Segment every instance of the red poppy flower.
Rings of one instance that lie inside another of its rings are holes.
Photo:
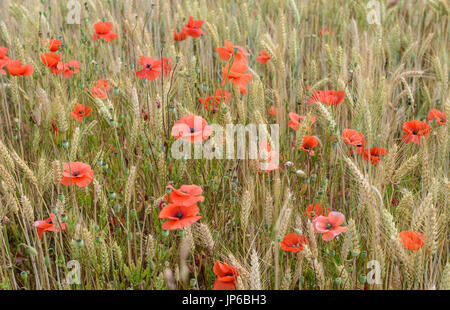
[[[308,205],[306,209],[305,215],[309,216],[308,217],[308,218],[313,219],[317,218],[319,216],[328,216],[330,209],[328,205],[324,207],[322,205],[319,201],[315,205],[313,204]]]
[[[193,20],[193,18],[194,17],[190,16],[188,22],[185,27],[181,30],[187,35],[196,38],[201,36],[206,34],[200,29],[204,22],[203,20]]]
[[[102,39],[103,39],[108,42],[112,41],[113,40],[117,37],[117,33],[112,32],[113,26],[111,22],[106,22],[100,21],[93,25],[95,26],[94,27],[95,32],[93,35],[93,40]]]
[[[307,101],[306,103],[309,104],[313,104],[319,102],[323,104],[330,105],[336,105],[340,104],[343,100],[346,94],[342,91],[326,90],[316,90]]]
[[[160,219],[167,219],[170,221],[167,221],[162,224],[162,228],[165,230],[169,230],[182,229],[187,226],[189,226],[196,222],[202,218],[201,216],[197,216],[197,213],[200,211],[197,205],[194,204],[189,206],[174,204],[169,204],[163,208],[160,213],[159,216]]]
[[[176,122],[172,128],[172,135],[177,139],[184,138],[193,143],[198,143],[203,141],[207,138],[212,134],[212,127],[208,125],[207,121],[200,116],[192,115],[184,115],[180,120]]]
[[[345,220],[345,216],[339,212],[334,211],[330,212],[328,216],[320,216],[313,220],[313,224],[315,232],[323,233],[322,238],[325,242],[330,241],[340,234],[347,231],[347,227],[341,226]]]
[[[326,34],[329,34],[327,35],[331,34],[331,30],[327,28],[322,28],[324,29],[321,29],[319,33],[320,33],[320,36],[322,36]]]
[[[168,202],[180,205],[189,206],[197,203],[198,202],[203,202],[205,197],[201,196],[203,191],[201,187],[196,185],[182,185],[179,189],[175,189],[172,185],[168,185],[166,188],[172,189],[170,193],[164,197]]]
[[[381,156],[387,153],[387,151],[386,150],[382,148],[377,147],[375,148],[365,149],[363,155],[364,160],[367,161],[369,160],[369,153],[370,155],[371,164],[374,165],[378,163],[381,159]]]
[[[161,60],[157,60],[150,57],[141,56],[139,62],[140,65],[144,67],[145,68],[136,72],[136,76],[140,79],[146,79],[149,81],[151,81],[155,79],[160,75],[161,71],[161,64],[162,64]]]
[[[31,76],[33,73],[33,66],[29,64],[23,65],[22,65],[21,61],[15,60],[9,60],[6,65],[6,68],[11,75],[16,76]]]
[[[272,105],[268,110],[267,113],[272,116],[277,116],[281,115],[281,113],[280,109],[276,108]]]
[[[55,53],[45,53],[41,55],[40,56],[43,63],[43,64],[50,68],[56,66],[59,62],[61,58],[61,56]]]
[[[234,85],[239,86],[241,94],[247,94],[248,90],[244,87],[250,82],[252,75],[249,73],[245,73],[248,69],[246,64],[242,61],[235,60],[230,69],[230,64],[228,64],[222,68],[223,73],[222,78],[222,85],[231,80]]]
[[[235,286],[237,279],[238,274],[237,270],[233,267],[227,264],[216,261],[213,268],[213,272],[218,276],[214,284],[213,290],[236,290]]]
[[[422,144],[421,143],[421,138],[422,136],[426,137],[430,133],[431,129],[429,125],[426,123],[421,121],[415,120],[411,121],[408,121],[403,124],[403,129],[404,135],[403,133],[402,139],[404,143],[414,143],[418,145]]]
[[[261,64],[266,64],[271,58],[268,53],[264,50],[261,50],[259,55],[256,59],[257,62]]]
[[[445,125],[446,123],[446,115],[438,110],[434,109],[430,110],[427,116],[428,121],[431,122],[435,119],[436,119],[436,122],[440,125]]]
[[[351,145],[353,145],[357,147],[357,152],[358,154],[362,154],[365,146],[365,138],[363,134],[355,130],[351,129],[344,129],[343,132],[343,138],[345,143]]]
[[[47,46],[51,52],[55,52],[58,51],[59,46],[61,45],[61,41],[59,40],[54,39],[50,39],[48,40],[43,40],[42,43],[43,46]]]
[[[59,232],[66,229],[66,226],[64,222],[60,222],[59,228],[55,226],[56,222],[56,216],[54,213],[50,213],[50,217],[45,220],[41,221],[38,221],[34,222],[33,226],[38,228],[37,229],[38,236],[41,240],[43,237],[43,233],[47,231],[58,232]]]
[[[313,149],[318,145],[318,141],[315,137],[311,136],[304,136],[302,145],[301,150],[308,152],[308,154],[312,156],[314,155],[314,151]]]
[[[237,61],[241,61],[245,63],[247,65],[248,61],[245,57],[250,55],[244,50],[238,46],[234,46],[232,42],[226,40],[224,41],[225,45],[224,47],[217,47],[217,51],[220,59],[224,61],[228,61],[230,59],[231,55],[235,55]],[[235,53],[235,49],[237,49],[236,56]]]
[[[289,115],[290,119],[288,122],[288,126],[293,129],[297,131],[300,127],[301,122],[299,121],[304,121],[305,119],[305,117],[297,114],[293,112],[290,112]],[[311,115],[310,120],[311,125],[315,123],[316,119],[313,115],[312,117]],[[308,131],[309,130],[312,128],[308,127]]]
[[[416,251],[422,248],[424,244],[426,237],[424,234],[418,232],[410,231],[403,231],[399,233],[399,237],[402,239],[403,247],[412,250]]]
[[[284,250],[290,252],[297,252],[297,253],[303,250],[303,244],[307,244],[307,238],[303,236],[296,233],[290,233],[284,237],[280,243],[280,247]]]
[[[227,90],[223,90],[220,88],[216,90],[215,96],[211,96],[204,98],[200,98],[199,101],[204,104],[205,109],[208,111],[212,110],[215,114],[217,106],[222,102],[226,103],[230,101],[231,95]]]
[[[174,37],[173,37],[175,41],[182,41],[186,39],[188,35],[187,34],[184,30],[185,29],[181,30],[178,34],[175,29],[174,32]]]
[[[6,75],[6,71],[2,69],[7,63],[7,62],[11,59],[5,55],[8,53],[8,48],[1,46],[0,47],[0,74],[5,75]]]
[[[62,178],[60,181],[61,184],[68,186],[74,183],[80,188],[88,186],[93,180],[94,175],[94,171],[91,169],[90,165],[80,162],[69,162],[64,165],[64,170]]]
[[[59,134],[59,130],[56,124],[56,122],[53,118],[51,121],[52,128],[55,135],[58,135]]]
[[[76,60],[70,60],[69,63],[60,62],[55,66],[51,67],[51,72],[56,75],[60,73],[62,73],[63,77],[65,78],[69,78],[73,76],[73,74],[78,73],[79,71],[79,67],[81,66],[81,62],[80,62]]]
[[[159,61],[161,61],[163,66],[164,76],[168,76],[169,75],[171,70],[172,70],[172,62],[171,58],[161,58],[163,59]]]
[[[92,110],[89,106],[77,103],[75,106],[74,112],[73,110],[71,113],[72,117],[76,120],[80,122],[82,122],[84,117],[90,115]]]
[[[107,91],[109,91],[111,87],[110,87],[107,79],[100,79],[96,81],[96,82],[92,87],[91,92],[92,96],[101,99],[106,99],[107,97]]]
[[[263,141],[260,146],[260,152],[261,158],[264,162],[259,161],[259,165],[260,173],[261,173],[263,169],[266,173],[270,173],[270,172],[279,168],[279,155],[277,151],[272,150],[270,145],[267,141]]]

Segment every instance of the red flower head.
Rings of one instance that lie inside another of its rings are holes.
[[[348,227],[343,227],[341,226],[345,219],[345,216],[339,212],[331,211],[327,217],[323,216],[319,216],[312,222],[314,227],[315,231],[319,233],[323,233],[322,238],[326,242],[330,241],[340,234],[346,231]]]
[[[65,78],[69,78],[73,76],[73,74],[78,73],[79,71],[79,67],[81,66],[81,62],[80,62],[76,60],[72,60],[68,62],[70,63],[59,62],[56,66],[51,67],[51,72],[56,75],[60,73],[62,73],[63,77]]]
[[[6,67],[9,73],[14,76],[31,76],[33,73],[33,66],[29,64],[23,65],[22,65],[21,61],[15,60],[9,60],[6,65]]]
[[[170,221],[167,221],[162,224],[162,228],[165,230],[169,230],[182,229],[187,226],[189,226],[201,219],[201,216],[197,216],[197,213],[200,211],[197,205],[194,204],[189,206],[174,204],[169,204],[163,208],[160,213],[159,216],[160,219],[167,219]]]
[[[227,264],[216,261],[213,268],[213,272],[218,276],[214,284],[213,290],[236,290],[235,285],[237,281],[238,272],[235,268]]]
[[[203,20],[193,20],[193,18],[194,17],[190,16],[187,24],[183,27],[182,32],[183,32],[187,35],[196,38],[201,36],[206,34],[200,29],[204,22]]]
[[[61,41],[59,40],[54,39],[50,39],[48,40],[43,40],[42,43],[43,46],[47,46],[51,52],[55,52],[58,51],[59,46],[61,45]]]
[[[93,40],[103,39],[108,42],[112,41],[113,40],[117,37],[116,33],[112,32],[113,26],[111,22],[106,22],[100,21],[94,24],[94,28],[95,32],[93,35]]]
[[[375,148],[365,149],[363,155],[364,160],[367,161],[369,160],[369,155],[370,153],[370,158],[372,165],[374,165],[378,163],[381,159],[381,156],[387,153],[387,151],[386,150],[382,148],[377,147]]]
[[[8,48],[1,46],[0,47],[0,74],[5,75],[6,75],[6,71],[2,69],[7,63],[7,62],[11,59],[5,55],[8,53]]]
[[[160,74],[162,69],[161,68],[161,64],[162,64],[161,60],[157,60],[150,57],[141,56],[140,59],[139,64],[145,68],[141,70],[136,72],[136,76],[140,79],[146,79],[149,81],[151,81],[157,78]]]
[[[184,30],[184,29],[178,33],[177,33],[175,29],[174,32],[174,37],[173,37],[175,41],[182,41],[186,39],[187,38],[187,34]]]
[[[37,221],[32,225],[37,228],[38,237],[41,239],[43,238],[43,233],[47,231],[58,232],[59,232],[66,229],[66,227],[65,223],[61,222],[59,227],[56,227],[55,224],[56,218],[55,214],[51,213],[50,212],[50,217],[45,220],[41,221]]]
[[[320,33],[320,36],[323,36],[327,34],[331,34],[331,30],[327,28],[322,28],[324,29],[321,29],[319,33]]]
[[[248,69],[246,64],[242,61],[237,61],[236,58],[230,69],[230,64],[228,64],[222,68],[223,73],[222,78],[222,85],[231,80],[234,85],[239,86],[241,94],[247,94],[248,90],[244,87],[250,82],[252,75],[249,73],[245,73]]]
[[[424,244],[426,237],[424,234],[418,232],[410,231],[403,231],[399,233],[399,237],[401,238],[403,243],[403,247],[412,250],[416,251],[422,248]]]
[[[278,152],[272,150],[270,145],[267,141],[263,141],[260,146],[260,159],[265,162],[259,162],[259,170],[263,170],[267,173],[271,173],[270,172],[279,168],[279,156]]]
[[[236,61],[241,61],[247,65],[248,61],[245,57],[250,55],[244,50],[238,46],[234,46],[232,42],[226,40],[224,41],[225,45],[224,47],[217,47],[217,51],[220,59],[224,61],[228,61],[232,55],[235,55],[235,62]],[[236,55],[235,54],[235,49],[237,49],[237,51]]]
[[[92,110],[89,106],[77,103],[75,106],[74,112],[73,110],[71,113],[72,117],[76,120],[80,122],[82,122],[84,117],[87,116],[89,116],[91,114]]]
[[[308,154],[312,156],[314,155],[314,151],[313,149],[318,145],[318,141],[315,137],[311,136],[304,136],[302,145],[301,150],[308,152]]]
[[[171,58],[161,58],[163,59],[159,61],[161,61],[163,66],[164,76],[168,76],[169,75],[171,70],[172,70],[172,62]]]
[[[107,91],[109,91],[111,87],[110,87],[107,79],[99,79],[92,87],[91,94],[92,92],[92,96],[101,99],[106,99],[107,97]]]
[[[279,108],[275,108],[273,105],[268,109],[267,113],[272,116],[280,116],[281,114],[281,112]]]
[[[403,129],[404,135],[403,133],[402,139],[404,143],[414,143],[418,145],[422,144],[421,143],[421,138],[422,136],[426,137],[430,133],[431,129],[429,125],[426,123],[421,121],[415,120],[411,121],[408,121],[403,124]]]
[[[316,90],[312,95],[307,101],[306,103],[309,104],[313,104],[319,102],[326,105],[336,105],[340,104],[343,100],[345,96],[345,93],[341,91],[327,90]]]
[[[205,197],[201,196],[203,191],[201,187],[196,185],[182,185],[179,189],[175,189],[172,185],[168,185],[166,188],[172,189],[170,193],[164,197],[169,203],[173,203],[179,205],[188,206],[193,205],[199,202],[203,202]]]
[[[438,110],[434,109],[433,109],[431,110],[430,110],[427,116],[428,121],[431,122],[435,119],[436,119],[437,124],[441,125],[445,125],[446,123],[446,114],[443,113]]]
[[[290,119],[288,122],[288,126],[294,130],[296,130],[297,131],[300,127],[301,122],[305,120],[305,117],[297,114],[293,112],[290,112],[289,115]],[[313,115],[312,117],[311,115],[310,120],[311,125],[315,123],[316,119]],[[308,126],[308,130],[311,130],[310,126],[309,128]]]
[[[303,244],[307,244],[307,238],[303,236],[296,233],[290,233],[284,237],[280,243],[280,247],[284,250],[290,252],[299,252],[303,250]]]
[[[351,145],[353,145],[357,147],[357,152],[358,154],[362,154],[365,144],[365,138],[363,134],[355,130],[351,129],[344,129],[343,132],[343,138],[345,143]]]
[[[306,209],[305,215],[307,215],[309,219],[314,219],[320,216],[328,216],[330,209],[328,205],[324,207],[322,206],[320,202],[317,202],[315,205],[313,204],[308,205]]]
[[[256,59],[257,62],[261,64],[266,64],[271,58],[268,53],[264,50],[262,50],[261,49],[260,54]]]
[[[203,141],[207,138],[212,134],[212,127],[208,125],[207,121],[200,116],[192,115],[184,115],[180,120],[176,122],[172,128],[172,135],[177,139],[184,138],[193,143],[198,143]]]
[[[59,62],[61,58],[60,55],[59,55],[55,53],[45,53],[41,55],[40,56],[43,63],[43,64],[50,68],[55,67]]]
[[[227,90],[223,90],[219,87],[216,91],[215,96],[211,96],[204,98],[200,98],[199,101],[204,104],[205,109],[208,111],[212,110],[215,114],[217,106],[222,102],[226,103],[230,101],[231,95]]]
[[[74,183],[80,188],[88,186],[93,180],[94,175],[94,171],[91,169],[90,165],[80,162],[69,162],[64,165],[64,170],[62,179],[60,181],[61,184],[68,186]]]

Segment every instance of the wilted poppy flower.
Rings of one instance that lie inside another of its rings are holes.
[[[140,65],[144,67],[145,68],[136,72],[136,76],[140,79],[146,79],[149,81],[151,81],[157,78],[161,72],[161,67],[162,63],[161,60],[157,60],[153,58],[149,57],[141,56],[139,62]]]
[[[197,205],[194,204],[189,206],[182,205],[176,204],[169,204],[162,209],[159,215],[159,219],[167,219],[170,221],[167,221],[162,224],[162,228],[165,230],[169,230],[182,229],[187,226],[189,226],[201,219],[201,216],[197,216],[197,213],[200,211]]]
[[[193,143],[198,143],[203,141],[207,138],[212,134],[212,127],[208,125],[207,121],[200,116],[192,115],[184,115],[180,120],[176,122],[172,128],[172,135],[177,139],[184,138]]]
[[[43,63],[43,64],[50,68],[56,66],[59,62],[61,58],[61,56],[55,53],[45,53],[41,55],[40,56]]]
[[[231,80],[234,85],[239,86],[241,94],[247,94],[248,90],[244,87],[251,81],[251,73],[245,73],[248,69],[246,64],[242,61],[237,61],[235,60],[230,69],[230,64],[228,64],[222,68],[223,73],[222,78],[222,85]]]
[[[336,105],[340,104],[343,100],[346,94],[342,91],[326,90],[316,90],[307,101],[306,103],[309,104],[313,104],[319,102],[326,105]]]
[[[330,210],[329,206],[328,205],[324,207],[322,205],[319,201],[315,205],[313,204],[308,205],[306,209],[305,215],[309,216],[308,217],[308,218],[313,219],[317,218],[319,216],[326,216],[329,214]]]
[[[233,267],[227,264],[216,261],[213,268],[213,272],[216,274],[217,278],[214,284],[213,290],[236,290],[235,286],[237,279],[238,274],[237,270]]]
[[[173,37],[175,41],[182,41],[186,39],[187,37],[187,35],[185,31],[181,30],[178,34],[175,29],[174,31],[174,37]]]
[[[80,122],[82,122],[84,117],[90,115],[92,110],[89,106],[77,103],[75,106],[74,112],[73,110],[71,113],[72,117],[76,120]]]
[[[183,27],[182,32],[186,33],[186,35],[196,38],[201,36],[206,34],[200,29],[204,22],[203,20],[194,20],[192,16],[190,16],[187,24]]]
[[[315,231],[319,233],[323,233],[322,238],[326,242],[330,241],[340,234],[346,231],[348,227],[343,227],[341,226],[345,219],[345,217],[341,212],[331,211],[327,217],[323,216],[319,216],[312,222],[314,227]]]
[[[61,41],[59,40],[54,39],[50,39],[48,40],[43,40],[42,43],[43,46],[47,46],[51,52],[55,52],[58,51],[59,46],[61,45]]]
[[[234,46],[232,42],[226,40],[224,41],[225,45],[224,47],[217,47],[217,51],[220,59],[224,61],[228,61],[232,55],[235,55],[236,59],[236,61],[241,61],[247,65],[248,61],[245,57],[250,55],[244,50],[238,46]],[[236,55],[235,53],[235,49],[237,49]]]
[[[16,76],[31,76],[33,73],[33,66],[29,64],[23,65],[22,65],[21,61],[15,60],[9,60],[6,65],[6,68],[11,75]]]
[[[203,202],[205,197],[201,196],[203,191],[201,187],[196,185],[182,185],[179,189],[175,189],[172,185],[168,185],[166,188],[172,189],[170,193],[164,197],[168,202],[180,205],[189,206],[197,203],[198,202]]]
[[[313,149],[318,145],[318,141],[315,137],[311,136],[304,136],[303,141],[303,143],[301,147],[301,150],[308,152],[308,154],[312,156],[314,155],[314,151]]]
[[[402,139],[404,143],[414,143],[418,145],[422,144],[421,143],[421,138],[422,136],[426,137],[430,133],[431,129],[429,125],[426,123],[421,121],[415,120],[411,121],[408,121],[403,124],[403,129],[404,135],[403,133]]]
[[[117,33],[112,32],[113,26],[111,22],[106,22],[100,21],[93,25],[95,26],[94,27],[95,32],[93,35],[93,40],[102,39],[103,39],[108,42],[112,41],[113,40],[117,37]]]
[[[423,247],[426,236],[423,234],[418,232],[410,231],[403,231],[399,233],[399,237],[402,239],[403,247],[408,249],[417,251]]]
[[[300,127],[301,121],[305,121],[305,117],[297,114],[293,112],[290,112],[289,115],[290,120],[288,122],[288,126],[293,129],[297,131]],[[311,125],[315,123],[316,119],[313,115],[312,117],[311,115],[310,120]],[[309,130],[312,128],[308,127],[308,131]]]
[[[280,247],[284,250],[290,252],[299,252],[303,250],[303,244],[307,244],[307,238],[299,234],[295,233],[290,233],[284,237],[280,243]]]
[[[357,153],[362,154],[365,144],[365,138],[363,134],[355,130],[351,129],[344,129],[343,132],[343,138],[345,143],[351,145],[353,145],[357,147]]]
[[[438,110],[434,109],[430,110],[427,116],[428,121],[432,122],[435,118],[438,125],[445,125],[446,123],[446,115]]]
[[[259,55],[256,59],[257,62],[261,64],[266,64],[271,58],[268,53],[264,50],[261,50]]]
[[[42,240],[44,232],[49,231],[55,232],[59,232],[66,229],[66,226],[64,222],[60,222],[59,228],[55,226],[56,222],[56,216],[54,213],[50,213],[50,217],[45,220],[39,221],[34,222],[33,226],[37,228],[38,237]]]
[[[90,165],[80,162],[69,162],[64,165],[63,177],[60,181],[61,184],[68,186],[74,183],[80,188],[88,186],[93,180],[94,175],[94,171],[92,170]]]
[[[372,165],[374,165],[378,163],[381,159],[381,156],[387,153],[387,151],[386,150],[382,148],[377,147],[375,148],[365,149],[363,155],[364,160],[367,161],[369,160],[369,155],[370,153],[370,158]]]
[[[220,88],[216,90],[215,96],[211,96],[204,98],[200,98],[199,101],[204,104],[205,109],[208,111],[212,110],[215,114],[217,106],[222,102],[226,103],[230,101],[231,95],[227,90],[223,90]]]
[[[274,116],[280,116],[281,114],[281,113],[280,109],[276,108],[272,105],[268,110],[269,111],[267,111],[269,115]]]

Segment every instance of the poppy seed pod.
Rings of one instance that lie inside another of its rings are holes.
[[[162,233],[162,236],[166,238],[167,237],[169,236],[169,231],[167,230],[162,230],[161,235]]]
[[[77,239],[76,241],[76,245],[79,249],[80,248],[84,246],[84,241],[81,239]]]
[[[361,274],[359,278],[360,282],[363,284],[365,284],[367,279],[366,275],[362,274]]]
[[[25,282],[28,278],[28,273],[27,271],[22,271],[20,274],[20,276]]]
[[[68,149],[69,145],[69,142],[65,140],[61,142],[63,143],[62,144],[63,148]]]
[[[342,282],[342,279],[339,277],[335,279],[334,282],[336,286],[340,286]]]
[[[36,256],[38,254],[36,249],[34,247],[28,246],[27,245],[26,250],[27,254],[31,256]]]

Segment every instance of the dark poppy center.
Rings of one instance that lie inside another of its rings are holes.
[[[413,133],[415,135],[417,135],[418,131],[417,130],[413,130],[412,134]]]
[[[176,218],[181,219],[183,218],[183,214],[182,213],[178,211],[175,215]]]
[[[84,110],[81,110],[77,113],[81,114],[84,114]]]
[[[190,128],[190,133],[194,133],[195,132],[195,128],[191,127],[193,128]]]
[[[327,229],[331,229],[333,227],[331,223],[327,223],[326,228]]]
[[[72,176],[76,177],[81,174],[80,173],[79,171],[74,171],[72,174]]]
[[[146,67],[148,69],[152,68],[151,67],[151,64],[147,64]]]

